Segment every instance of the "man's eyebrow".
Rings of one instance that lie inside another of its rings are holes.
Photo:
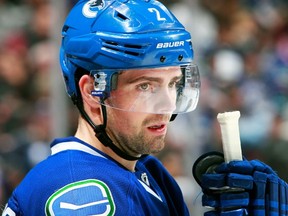
[[[180,76],[175,76],[175,77],[170,80],[172,81],[178,81],[182,79],[183,75],[178,75]]]
[[[128,83],[133,83],[141,81],[152,81],[160,83],[163,83],[164,81],[164,79],[159,77],[158,77],[143,76],[139,77],[138,77],[134,79],[128,81]],[[182,77],[182,75],[178,76],[176,76],[171,79],[170,81],[177,81],[181,79]]]

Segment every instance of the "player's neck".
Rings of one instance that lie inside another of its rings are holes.
[[[109,156],[119,163],[127,169],[133,172],[134,172],[136,164],[137,161],[130,161],[123,158],[117,155],[113,150],[108,147],[104,146],[96,137],[94,132],[91,126],[80,120],[78,126],[75,136],[76,137],[81,140],[92,146],[102,152]]]

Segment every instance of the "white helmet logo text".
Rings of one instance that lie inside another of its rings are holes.
[[[156,47],[158,49],[168,48],[179,47],[184,46],[184,41],[177,41],[173,42],[168,42],[162,43],[158,43]]]
[[[82,9],[82,12],[85,17],[90,18],[95,18],[97,15],[98,11],[102,9],[103,7],[104,9],[104,1],[102,0],[91,0],[84,4],[84,5]]]

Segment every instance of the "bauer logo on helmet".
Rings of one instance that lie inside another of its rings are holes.
[[[172,42],[168,42],[162,43],[158,43],[156,47],[158,49],[166,48],[179,47],[184,46],[184,41],[176,41]]]

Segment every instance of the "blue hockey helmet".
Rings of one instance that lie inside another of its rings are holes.
[[[177,81],[177,100],[173,113],[180,113],[194,110],[198,101],[199,95],[200,81],[198,69],[196,65],[192,64],[193,58],[193,49],[190,35],[183,26],[165,6],[156,0],[80,0],[74,7],[69,14],[64,24],[62,31],[62,43],[60,51],[60,62],[65,82],[68,95],[73,98],[78,97],[77,87],[78,83],[75,80],[75,73],[80,67],[95,77],[95,90],[92,94],[99,97],[102,97],[103,101],[111,96],[111,92],[117,87],[117,76],[124,71],[130,71],[158,68],[177,67],[181,69],[182,73],[181,80]],[[141,106],[144,110],[134,110],[130,106],[129,111],[142,111],[146,112],[146,106]],[[108,106],[121,109],[111,101]],[[151,98],[152,94],[148,96],[146,94],[144,99]],[[154,113],[159,111],[151,110]]]

